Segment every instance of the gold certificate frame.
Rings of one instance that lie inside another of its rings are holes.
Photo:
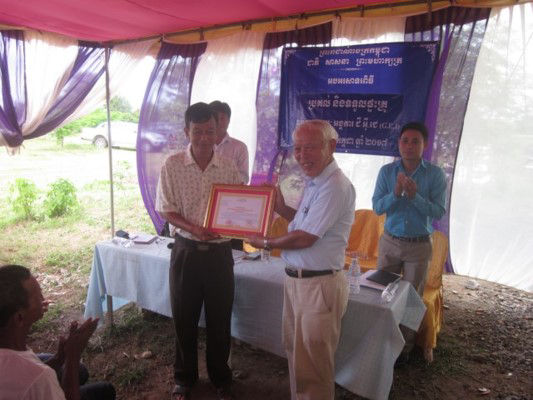
[[[242,239],[256,235],[266,236],[270,227],[273,211],[276,191],[274,187],[264,186],[231,185],[225,184],[214,184],[212,187],[206,215],[204,225],[209,230],[222,236]]]

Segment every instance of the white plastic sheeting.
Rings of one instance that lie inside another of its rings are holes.
[[[451,257],[455,273],[480,278],[533,292],[533,66],[533,4],[529,3],[512,7],[493,8],[478,60],[461,140],[451,198],[450,243]]]

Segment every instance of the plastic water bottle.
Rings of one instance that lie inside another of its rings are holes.
[[[386,303],[390,303],[393,298],[398,288],[398,282],[390,282],[385,288],[382,293],[381,297],[383,302]]]
[[[260,253],[261,255],[261,261],[268,262],[270,261],[270,251],[265,249],[261,249]]]
[[[361,273],[360,268],[357,257],[352,257],[350,265],[348,272],[348,276],[349,290],[350,295],[358,294],[360,291],[360,277]]]

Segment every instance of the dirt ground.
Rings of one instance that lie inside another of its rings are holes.
[[[533,294],[478,279],[479,286],[477,290],[466,289],[465,284],[470,278],[448,274],[444,278],[445,318],[444,328],[439,337],[434,362],[427,366],[420,353],[415,353],[406,367],[396,369],[390,399],[485,399],[524,400],[533,398]],[[173,332],[170,319],[154,314],[143,314],[135,307],[129,306],[116,314],[115,328],[101,328],[93,337],[85,359],[94,380],[108,380],[113,382],[118,390],[118,399],[141,400],[169,399],[172,382]],[[235,379],[235,393],[238,399],[265,400],[289,399],[289,385],[286,360],[237,341],[233,345],[232,363]],[[200,381],[193,393],[195,399],[216,399],[215,392],[208,380],[205,368],[205,347],[204,334],[201,329],[199,348]],[[47,328],[32,334],[31,347],[37,351],[52,351],[55,346],[55,341]],[[65,329],[69,319],[79,313],[73,308],[64,312],[49,324],[57,333]],[[336,386],[336,399],[350,400],[362,398]]]

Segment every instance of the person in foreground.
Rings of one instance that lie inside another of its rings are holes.
[[[175,327],[176,343],[174,370],[175,385],[172,394],[173,399],[190,399],[192,388],[198,379],[198,360],[197,347],[198,325],[202,304],[205,308],[207,341],[206,360],[209,378],[216,388],[219,399],[233,399],[231,391],[232,375],[228,363],[231,341],[230,325],[234,293],[234,280],[232,251],[229,239],[223,239],[202,226],[207,209],[212,183],[239,184],[243,181],[232,160],[221,157],[214,151],[217,125],[212,109],[205,103],[195,103],[185,111],[185,133],[191,143],[188,148],[167,158],[161,170],[156,197],[156,210],[170,223],[170,232],[176,238],[171,254],[169,277],[171,307]]]
[[[334,398],[334,354],[340,337],[341,319],[347,307],[348,287],[345,275],[342,271],[344,264],[344,255],[354,217],[355,203],[355,189],[339,168],[333,156],[338,136],[336,131],[327,121],[311,120],[298,125],[293,134],[294,156],[308,179],[298,211],[287,206],[278,187],[277,191],[275,211],[291,222],[286,235],[274,238],[254,237],[248,240],[254,247],[268,249],[272,247],[283,249],[281,256],[287,262],[284,294],[283,327],[283,340],[287,355],[290,375],[291,400],[325,400]]]
[[[215,114],[217,121],[217,130],[215,151],[221,155],[234,161],[237,168],[241,174],[244,183],[248,183],[249,179],[249,173],[248,168],[249,166],[248,151],[246,144],[239,140],[229,136],[227,130],[230,122],[231,114],[231,108],[227,103],[216,100],[209,104]]]
[[[76,322],[71,323],[67,337],[59,337],[58,352],[45,363],[27,346],[27,336],[33,324],[41,318],[46,310],[47,304],[43,297],[39,283],[27,268],[17,265],[5,265],[0,267],[0,400],[111,400],[115,399],[115,390],[110,383],[97,383],[80,386],[80,357],[97,325],[98,319],[89,319],[80,325]]]
[[[379,215],[386,213],[385,228],[379,242],[378,259],[378,268],[403,275],[403,279],[411,283],[422,298],[428,266],[432,251],[430,236],[433,231],[432,223],[434,219],[440,219],[445,213],[446,180],[442,169],[422,159],[422,155],[428,143],[428,131],[424,124],[417,122],[410,122],[402,127],[398,143],[401,159],[383,166],[379,172],[372,200],[374,211]],[[406,342],[400,362],[405,363],[414,345],[415,332],[403,328],[403,332]]]

